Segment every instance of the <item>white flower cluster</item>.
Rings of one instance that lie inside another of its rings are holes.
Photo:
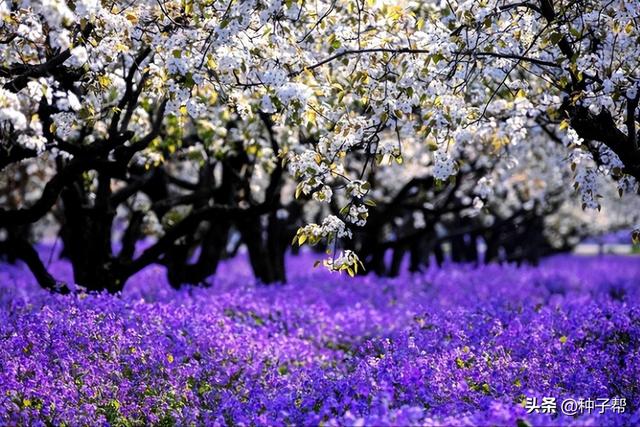
[[[321,235],[324,237],[331,236],[335,236],[336,238],[351,237],[351,231],[347,229],[345,223],[336,216],[334,215],[330,215],[323,220],[321,228]]]
[[[304,241],[308,240],[314,244],[323,238],[328,240],[330,244],[337,239],[346,238],[351,238],[352,234],[344,222],[334,215],[328,215],[320,225],[314,223],[306,225],[298,230],[296,237],[301,245]]]
[[[569,127],[566,133],[566,138],[562,141],[564,141],[565,145],[569,146],[571,145],[576,146],[580,146],[582,145],[584,141],[577,133],[573,128]]]
[[[393,154],[397,152],[398,148],[397,143],[390,139],[381,139],[376,146],[372,145],[370,151],[375,154],[376,153],[384,155],[389,154]]]
[[[184,76],[189,70],[191,68],[189,63],[182,58],[184,57],[178,56],[170,56],[167,60],[166,67],[167,65],[167,71],[171,74],[176,74]]]
[[[365,205],[361,204],[352,204],[349,209],[347,216],[347,221],[358,226],[364,226],[368,217],[368,209]]]
[[[80,45],[73,48],[70,52],[71,56],[65,61],[65,65],[75,68],[82,67],[89,59],[87,50],[84,46]]]
[[[582,203],[583,209],[599,209],[600,206],[597,199],[597,175],[592,168],[578,166],[576,173],[576,177],[575,180],[578,185],[578,190],[580,194]]]
[[[351,197],[361,199],[368,193],[369,186],[366,181],[358,180],[352,180],[347,184],[346,189],[347,194]]]
[[[28,149],[33,150],[39,153],[43,152],[45,148],[46,138],[40,135],[35,135],[19,134],[17,141],[19,145],[23,146]]]
[[[282,86],[287,83],[287,73],[283,69],[272,67],[260,73],[258,77],[261,82],[266,85],[273,86]]]
[[[95,17],[99,13],[101,9],[101,5],[99,0],[76,0],[75,3],[75,7],[74,12],[78,17],[87,19],[91,19]]]
[[[330,202],[333,196],[333,192],[332,188],[328,185],[322,185],[320,189],[316,191],[314,191],[312,196],[314,200],[321,202]]]
[[[68,112],[62,112],[60,113],[52,114],[51,117],[55,127],[55,131],[56,135],[63,139],[67,139],[75,134],[76,118],[75,114]]]
[[[434,153],[433,175],[435,179],[443,181],[447,180],[451,176],[457,173],[457,165],[455,161],[450,154],[444,151],[439,151]]]
[[[624,169],[624,165],[617,154],[604,144],[600,144],[598,148],[600,155],[600,160],[603,166],[611,170],[615,168],[616,169],[620,170]]]
[[[322,160],[319,154],[313,150],[306,150],[299,154],[292,154],[289,158],[288,168],[291,174],[300,180],[303,194],[307,195],[318,189],[317,187],[323,182],[328,175],[330,171],[329,167]],[[325,192],[324,186],[320,190]]]
[[[287,83],[277,88],[276,93],[278,98],[283,105],[289,105],[292,101],[296,101],[304,107],[312,93],[311,89],[307,86],[299,83]]]
[[[186,107],[187,113],[191,118],[197,119],[206,115],[207,109],[205,105],[194,98],[190,98],[186,103]]]
[[[342,251],[334,257],[328,258],[323,262],[324,266],[333,271],[341,271],[356,265],[360,262],[357,256],[352,250],[346,250]]]
[[[486,199],[490,197],[493,193],[493,188],[494,184],[492,179],[489,177],[483,177],[478,180],[475,188],[474,193],[480,197]]]
[[[18,96],[4,89],[0,88],[0,126],[9,126],[16,130],[24,130],[27,126],[27,120],[24,114],[20,110],[20,104]]]
[[[516,114],[506,120],[506,125],[505,130],[509,136],[509,145],[516,145],[521,142],[526,140],[527,134],[527,126],[529,122],[528,118],[522,114]],[[526,100],[526,104],[530,109],[530,103]],[[518,99],[522,100],[525,98],[520,98]],[[521,113],[524,110],[520,110]]]
[[[320,139],[319,143],[320,151],[327,157],[331,159],[340,153],[347,153],[355,146],[367,138],[368,134],[367,130],[370,126],[367,120],[364,117],[359,116],[355,117],[345,118],[337,122],[334,134],[327,135],[323,135]]]
[[[8,108],[0,108],[0,126],[9,126],[16,130],[21,130],[25,129],[27,125],[26,118],[20,111],[14,109]]]
[[[187,114],[192,118],[197,119],[206,115],[207,111],[206,105],[199,101],[196,97],[192,96],[192,90],[187,87],[179,86],[172,78],[168,82],[168,91],[171,97],[167,104],[166,109],[167,113],[178,116],[182,115],[182,108],[184,107]]]
[[[42,14],[50,27],[53,28],[57,28],[63,25],[72,23],[75,17],[74,13],[70,9],[66,1],[56,0],[42,0]]]
[[[635,178],[628,175],[624,175],[618,179],[617,183],[617,187],[619,191],[619,194],[627,193],[628,194],[636,194],[640,190],[638,184],[637,180]]]
[[[82,107],[81,103],[77,97],[73,92],[69,91],[64,92],[62,91],[57,91],[53,94],[56,98],[56,106],[59,110],[66,111],[79,111]]]
[[[180,86],[172,79],[168,81],[168,91],[171,97],[167,103],[166,110],[168,114],[180,115],[180,108],[185,105],[191,96],[191,91],[189,88]]]

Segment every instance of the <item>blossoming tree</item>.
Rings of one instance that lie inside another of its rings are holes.
[[[614,180],[621,193],[637,193],[640,168],[637,127],[639,98],[638,53],[640,5],[634,0],[553,1],[547,0],[419,1],[150,1],[45,0],[0,2],[0,139],[0,168],[36,157],[48,166],[48,179],[36,201],[20,207],[0,209],[0,225],[10,228],[36,222],[59,204],[65,250],[73,262],[76,282],[97,289],[120,290],[127,278],[152,262],[173,266],[176,282],[206,275],[232,227],[236,228],[249,248],[252,263],[265,281],[282,280],[282,262],[266,266],[261,261],[288,236],[299,244],[323,242],[331,255],[323,262],[331,269],[357,274],[360,262],[347,241],[354,231],[366,225],[381,190],[394,187],[378,180],[388,170],[421,170],[426,199],[458,194],[439,207],[443,209],[490,209],[492,193],[521,194],[523,186],[540,193],[517,201],[524,205],[535,199],[546,205],[552,196],[570,197],[571,174],[584,209],[598,209],[598,175]],[[311,201],[326,205],[318,219],[287,235],[287,215]],[[127,222],[118,254],[111,245],[114,219],[124,208]],[[134,250],[145,226],[159,229],[160,237],[140,254]],[[23,251],[47,287],[57,286],[27,246]],[[189,247],[200,244],[200,262],[185,267]],[[529,165],[532,172],[519,176],[514,172]]]

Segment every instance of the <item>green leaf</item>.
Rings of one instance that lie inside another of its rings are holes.
[[[556,44],[560,42],[562,39],[563,38],[562,34],[559,33],[554,31],[551,35],[550,34],[549,40],[552,44]]]

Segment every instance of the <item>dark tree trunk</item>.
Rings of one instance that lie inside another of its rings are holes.
[[[440,267],[443,265],[444,261],[444,253],[442,249],[441,244],[437,243],[434,246],[433,250],[436,262],[436,264]]]
[[[367,257],[365,259],[365,263],[366,271],[362,271],[364,275],[368,272],[373,272],[379,276],[383,276],[386,272],[385,259],[385,249],[378,247],[374,247]]]
[[[6,248],[2,252],[9,263],[13,264],[21,259],[16,251],[11,251],[11,244],[18,242],[28,242],[30,237],[30,225],[17,225],[19,226],[7,227],[5,230],[7,235],[6,240]]]
[[[165,256],[165,263],[167,267],[168,279],[172,287],[177,289],[183,284],[203,284],[207,278],[215,273],[226,247],[230,228],[230,224],[226,221],[215,223],[207,223],[200,245],[200,252],[195,263],[189,264],[189,258],[192,252],[191,245],[175,245]]]
[[[464,253],[465,251],[465,247],[464,236],[460,235],[457,235],[450,238],[451,258],[452,261],[458,263],[465,261]]]
[[[394,248],[390,267],[388,273],[388,277],[397,277],[400,273],[400,271],[406,250],[402,246]]]
[[[271,212],[268,217],[267,234],[267,248],[272,258],[271,260],[274,277],[276,282],[286,282],[285,253],[293,236],[287,232],[287,225],[285,221],[278,218],[276,212]]]
[[[75,283],[84,287],[88,290],[95,291],[106,290],[113,293],[121,290],[124,285],[123,278],[118,275],[112,254],[111,239],[112,225],[115,213],[103,207],[87,207],[81,184],[77,182],[74,186],[63,191],[62,198],[64,205],[64,223],[61,234],[66,253],[70,260],[73,268]]]
[[[255,276],[262,284],[282,283],[286,282],[286,278],[284,264],[284,255],[286,248],[282,243],[278,235],[279,228],[276,224],[271,226],[267,225],[266,230],[263,230],[260,216],[254,216],[238,223],[238,227],[243,241],[247,247],[250,263]],[[276,222],[278,221],[274,214],[273,221],[270,217],[270,222]]]
[[[425,251],[424,244],[420,239],[416,239],[410,246],[410,253],[409,272],[416,272],[420,271],[422,266],[427,267],[429,266],[429,253]]]
[[[468,235],[468,239],[466,242],[466,256],[467,262],[478,264],[479,260],[478,251],[478,246],[477,235],[473,234]]]
[[[485,236],[486,248],[484,256],[484,263],[487,264],[498,261],[499,255],[499,239],[496,231],[491,231],[487,232]]]

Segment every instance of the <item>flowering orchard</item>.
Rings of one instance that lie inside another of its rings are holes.
[[[534,260],[546,253],[569,247],[591,226],[574,209],[596,210],[611,205],[630,206],[619,227],[634,226],[640,170],[637,124],[639,98],[638,51],[640,6],[636,0],[548,1],[519,2],[504,0],[462,1],[150,1],[46,0],[0,2],[0,159],[5,187],[0,217],[10,255],[25,260],[42,286],[63,291],[65,286],[49,273],[31,243],[45,223],[55,225],[74,270],[74,281],[92,289],[121,290],[127,280],[149,264],[165,264],[173,284],[198,283],[215,272],[219,261],[245,245],[256,276],[266,283],[285,280],[284,253],[289,245],[314,244],[329,254],[323,262],[329,270],[394,272],[406,253],[418,269],[446,241],[464,260],[476,257],[460,238],[486,241],[490,260],[506,251],[513,260]],[[536,252],[517,246],[523,237],[536,239]],[[156,240],[142,252],[136,251],[137,243],[151,234]],[[393,266],[383,264],[386,250],[395,251]],[[536,229],[529,237],[513,230]]]
[[[640,2],[636,0],[138,0],[0,0],[0,425],[230,425],[234,426],[347,425],[640,425],[640,265],[637,255],[588,257],[561,253],[594,244],[637,252],[640,244]]]

